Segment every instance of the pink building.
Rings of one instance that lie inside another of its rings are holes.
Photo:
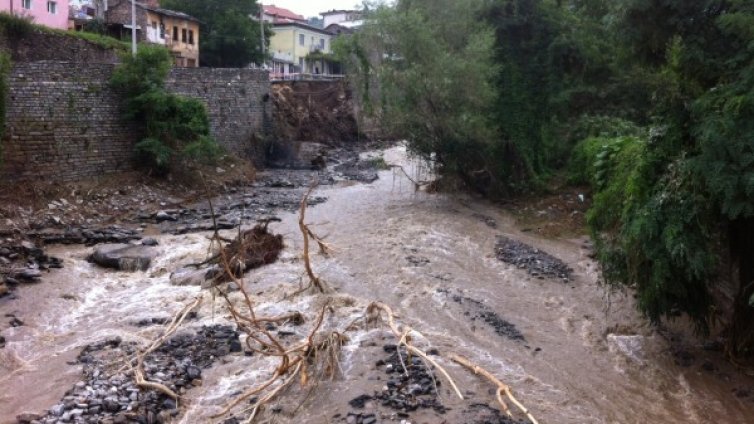
[[[68,28],[69,0],[0,0],[0,12],[11,13],[18,16],[27,16],[32,18],[34,23],[54,28],[65,30]]]

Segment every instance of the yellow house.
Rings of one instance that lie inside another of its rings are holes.
[[[136,2],[136,29],[138,41],[164,45],[169,49],[174,58],[175,65],[179,67],[199,67],[199,20],[185,13],[159,8],[154,0],[146,3]],[[131,2],[126,0],[111,0],[110,5],[105,14],[105,21],[110,35],[126,40],[131,40]]]
[[[292,74],[302,73],[324,75],[332,75],[333,65],[328,61],[326,56],[332,53],[331,48],[332,34],[322,29],[297,22],[281,22],[272,24],[273,35],[270,41],[270,54],[272,58],[272,70],[273,78],[283,78]]]
[[[147,19],[146,42],[165,45],[173,54],[176,67],[199,67],[199,22],[195,18],[183,13],[164,9],[145,7]]]

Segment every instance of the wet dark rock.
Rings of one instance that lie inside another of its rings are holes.
[[[13,318],[9,321],[9,325],[12,327],[19,327],[24,325],[24,322],[16,317],[11,317]]]
[[[369,184],[379,179],[378,172],[380,170],[389,168],[381,158],[368,159],[364,160],[359,158],[358,154],[354,152],[339,164],[332,169],[344,179],[356,181]]]
[[[161,317],[154,317],[152,318],[148,318],[139,320],[134,323],[135,326],[140,327],[147,327],[155,325],[162,325],[166,324],[169,320],[169,318]]]
[[[0,336],[0,348],[4,348],[6,344],[6,340],[4,336]]]
[[[28,424],[36,421],[42,418],[43,417],[39,414],[31,413],[22,413],[24,414],[19,414],[16,418],[17,422],[20,424]]]
[[[11,291],[18,285],[38,282],[43,275],[43,271],[55,268],[62,268],[62,261],[57,258],[49,256],[41,249],[31,242],[27,240],[17,240],[9,239],[7,240],[0,240],[0,252],[3,254],[0,257],[0,297],[11,294]]]
[[[98,246],[89,257],[90,261],[104,267],[133,272],[134,271],[144,271],[148,269],[153,259],[157,256],[157,252],[150,247],[137,245],[123,244],[109,244]]]
[[[373,397],[368,395],[361,395],[349,401],[349,404],[351,407],[360,409],[364,408],[365,404],[369,401],[373,399]]]
[[[156,239],[152,238],[146,238],[141,241],[141,244],[145,246],[149,246],[153,247],[159,245],[159,243]]]
[[[529,420],[516,420],[502,413],[498,408],[494,408],[486,404],[479,403],[475,403],[463,412],[465,423],[474,424],[528,424]]]
[[[40,422],[123,423],[167,423],[178,414],[177,403],[160,392],[139,389],[134,383],[132,373],[119,373],[120,366],[112,366],[121,363],[124,357],[133,357],[139,346],[130,342],[124,342],[117,338],[112,338],[85,347],[78,357],[78,363],[83,365],[84,380],[76,384],[67,391],[60,404],[50,409]],[[213,326],[179,333],[170,338],[158,349],[145,357],[144,367],[147,380],[160,382],[175,391],[191,388],[185,383],[201,378],[202,369],[210,367],[216,361],[229,353],[231,344],[238,341],[238,334],[234,328],[226,326]]]
[[[462,306],[464,310],[464,316],[467,316],[473,322],[480,320],[490,327],[495,333],[514,341],[525,341],[525,337],[514,324],[506,320],[490,307],[483,302],[464,295],[460,293],[451,293],[451,291],[439,288],[438,292],[448,295],[452,301]]]
[[[384,367],[384,372],[390,376],[383,390],[374,394],[373,399],[380,402],[382,406],[398,411],[407,413],[419,409],[432,409],[441,414],[447,411],[439,399],[436,388],[442,384],[435,376],[433,370],[428,368],[421,359],[415,356],[409,357],[404,348],[390,344],[383,346],[383,350],[390,355],[384,360],[380,362]]]
[[[61,230],[47,228],[42,230],[28,231],[25,233],[26,237],[37,240],[41,243],[46,245],[53,244],[62,244],[67,245],[78,244],[93,245],[105,243],[127,243],[131,241],[142,239],[136,230],[127,229],[117,225],[112,225],[107,227],[95,228],[80,227]]]
[[[430,262],[429,258],[418,256],[411,255],[406,257],[406,259],[411,265],[416,267],[420,267],[428,265]]]
[[[527,271],[530,275],[543,278],[547,277],[560,279],[564,281],[569,281],[573,270],[559,259],[549,254],[538,249],[520,242],[502,236],[498,236],[495,251],[497,258],[502,261],[513,265],[519,268]]]
[[[154,214],[154,218],[158,223],[166,221],[177,221],[177,217],[165,211],[159,211]]]

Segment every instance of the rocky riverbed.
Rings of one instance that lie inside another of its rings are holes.
[[[137,386],[130,371],[139,346],[134,343],[125,343],[119,338],[114,338],[86,346],[77,358],[77,363],[83,365],[83,379],[66,392],[65,396],[45,414],[38,415],[30,413],[17,417],[19,423],[96,423],[100,424],[143,423],[168,423],[180,413],[177,401],[166,395],[152,390],[146,391]],[[242,353],[242,349],[237,332],[230,326],[213,326],[184,332],[172,337],[154,352],[146,356],[144,366],[146,379],[164,385],[179,394],[184,394],[192,387],[202,384],[202,371],[226,355]]]
[[[342,333],[336,375],[331,379],[312,372],[306,383],[299,378],[261,410],[261,422],[413,424],[436,423],[512,424],[524,422],[519,412],[511,419],[501,412],[491,383],[449,360],[451,353],[463,355],[504,381],[542,423],[595,424],[609,422],[747,422],[754,412],[753,381],[737,373],[717,351],[695,348],[692,336],[680,334],[695,362],[688,368],[674,364],[690,355],[674,353],[666,339],[636,314],[631,293],[611,293],[608,304],[585,238],[549,240],[523,230],[500,208],[463,195],[418,193],[401,172],[377,171],[380,178],[369,185],[338,176],[312,194],[328,201],[308,207],[306,222],[334,248],[329,257],[311,252],[312,270],[331,290],[324,294],[311,290],[298,293],[306,283],[296,208],[311,176],[322,171],[285,169],[279,175],[297,175],[258,185],[231,187],[215,196],[216,218],[259,207],[282,221],[269,224],[275,234],[282,234],[285,246],[276,262],[249,271],[241,281],[259,316],[277,316],[300,312],[296,322],[271,323],[264,329],[290,347],[306,341],[324,304],[328,306],[320,331]],[[246,391],[271,378],[280,359],[246,351],[246,339],[218,291],[203,291],[200,285],[177,284],[183,268],[208,259],[210,232],[191,230],[178,235],[175,228],[213,220],[203,196],[153,204],[116,224],[142,238],[128,243],[151,248],[155,255],[146,270],[127,271],[105,269],[86,260],[95,248],[78,245],[45,246],[48,255],[61,258],[64,268],[42,273],[39,283],[18,286],[15,298],[0,299],[0,312],[9,322],[0,327],[0,386],[14,388],[0,393],[0,423],[35,422],[172,422],[186,424],[213,422],[240,423],[248,419],[253,395],[220,419],[210,419]],[[147,376],[181,394],[178,403],[154,391],[138,390],[127,365],[136,352],[160,336],[178,310],[201,294],[205,301],[170,340],[146,359]],[[405,352],[384,319],[363,320],[369,305],[376,300],[392,306],[398,327],[410,326],[409,339],[445,369],[461,389],[464,399],[457,398],[441,371]],[[264,197],[273,192],[294,193],[286,209],[263,205]],[[386,151],[384,161],[412,171],[404,149]],[[226,293],[240,311],[248,314],[243,292]],[[231,203],[243,203],[257,190],[260,203],[228,208]],[[221,236],[231,239],[239,232],[221,229]],[[246,218],[251,225],[262,213],[256,210]],[[157,222],[159,211],[176,218]]]

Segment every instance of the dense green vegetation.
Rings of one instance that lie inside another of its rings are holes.
[[[200,62],[202,66],[219,67],[245,67],[252,63],[260,64],[264,61],[265,55],[261,40],[262,35],[259,21],[251,19],[252,16],[259,16],[260,4],[255,0],[162,0],[160,4],[163,8],[184,12],[201,20],[201,30],[199,39],[200,53]],[[265,26],[265,40],[267,45],[272,34],[269,28]]]
[[[338,48],[368,98],[369,106],[391,132],[406,138],[412,151],[435,163],[443,176],[457,177],[472,189],[494,198],[540,189],[550,178],[567,174],[571,183],[591,186],[594,204],[588,215],[588,224],[597,243],[606,281],[635,286],[641,308],[653,321],[686,313],[703,333],[719,318],[726,324],[730,353],[741,357],[754,353],[754,119],[754,0],[398,0],[393,6],[371,5],[371,19],[360,34],[341,42]],[[738,284],[735,305],[723,305],[714,294],[729,280]]]
[[[159,174],[164,174],[175,169],[187,160],[212,161],[220,154],[220,148],[209,135],[209,119],[206,108],[200,100],[169,93],[165,88],[165,80],[172,66],[172,59],[168,50],[159,46],[144,45],[140,47],[136,56],[124,55],[122,64],[115,70],[111,81],[114,87],[123,91],[126,101],[125,109],[128,118],[143,125],[145,137],[136,145],[136,153],[140,162]]]

